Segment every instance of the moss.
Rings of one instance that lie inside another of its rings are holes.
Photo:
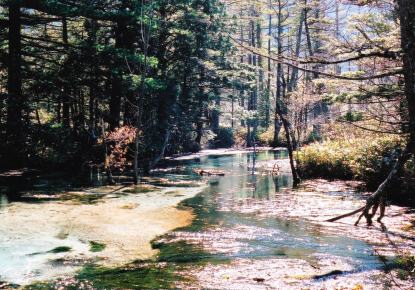
[[[77,275],[76,279],[83,281],[88,281],[97,289],[172,289],[173,283],[184,279],[179,277],[175,274],[176,270],[173,265],[163,266],[150,264],[143,267],[133,268],[135,267],[126,268],[110,269],[101,267],[91,266],[86,267]]]
[[[403,280],[406,280],[410,278],[415,278],[415,256],[409,255],[401,255],[394,260],[397,270],[398,277]]]
[[[66,194],[61,197],[62,201],[63,200],[73,201],[80,204],[95,204],[97,203],[105,197],[105,195],[103,194]]]
[[[185,181],[158,181],[160,182],[156,182],[152,183],[156,186],[163,187],[181,187],[186,188],[195,187],[199,187],[200,185],[200,183]]]
[[[29,255],[32,256],[44,254],[51,253],[57,254],[60,253],[68,252],[72,250],[70,247],[64,246],[60,246],[46,252],[36,252]]]
[[[99,252],[103,251],[106,247],[106,245],[105,244],[94,241],[91,241],[89,242],[90,246],[90,251],[93,252]]]
[[[158,190],[160,189],[154,186],[148,185],[140,185],[138,186],[137,186],[125,189],[123,192],[128,193],[136,194],[138,193],[142,193],[153,192]]]
[[[69,235],[69,233],[65,232],[60,232],[60,234],[59,232],[57,236],[56,234],[56,238],[63,240],[65,240]]]
[[[59,253],[68,252],[72,250],[70,247],[64,246],[59,246],[61,247],[57,247],[47,252],[50,253]]]

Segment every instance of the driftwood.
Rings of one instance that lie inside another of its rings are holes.
[[[225,176],[225,173],[223,171],[215,170],[207,170],[203,169],[197,170],[196,169],[192,171],[194,172],[201,176]]]
[[[313,279],[317,280],[318,279],[322,279],[330,277],[344,274],[346,272],[339,270],[334,270],[324,274],[318,275],[313,276]]]
[[[365,206],[362,207],[352,212],[341,215],[334,218],[332,218],[325,221],[329,222],[334,222],[341,219],[354,215],[364,210],[365,208]]]

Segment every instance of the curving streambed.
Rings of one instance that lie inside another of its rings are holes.
[[[364,227],[354,228],[350,219],[333,225],[322,222],[328,217],[353,209],[362,204],[361,194],[357,194],[353,184],[342,182],[312,181],[297,190],[292,190],[292,180],[285,168],[286,152],[277,150],[254,153],[241,153],[199,156],[195,159],[176,160],[168,167],[156,171],[137,188],[123,187],[108,187],[73,190],[44,190],[41,184],[18,202],[8,202],[5,196],[0,197],[0,280],[4,288],[24,286],[28,288],[97,289],[187,288],[200,289],[381,289],[385,287],[395,288],[393,272],[385,273],[384,269],[390,266],[396,253],[379,226],[368,229]],[[413,251],[413,241],[398,230],[411,219],[411,215],[403,215],[406,219],[393,224],[387,232],[400,233],[391,238],[396,242],[403,242],[406,250]],[[209,171],[220,170],[225,176],[200,177],[196,172],[201,170]],[[409,287],[405,281],[399,281],[399,287]],[[274,175],[268,171],[272,166]],[[391,212],[402,210],[396,207]]]

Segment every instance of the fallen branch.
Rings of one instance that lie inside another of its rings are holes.
[[[325,221],[329,222],[334,222],[341,219],[354,215],[364,210],[366,206],[364,206],[352,212],[341,215],[334,218],[332,218]]]
[[[203,170],[205,169],[199,170],[196,169],[192,171],[201,176],[225,176],[225,173],[221,171],[217,170]]]
[[[333,222],[360,212],[362,212],[361,214],[355,223],[355,226],[357,226],[363,216],[365,217],[368,225],[372,225],[372,219],[379,207],[380,207],[381,211],[380,216],[378,219],[378,223],[382,220],[385,210],[385,197],[391,190],[393,186],[394,182],[398,177],[403,167],[410,157],[415,147],[413,143],[409,142],[408,143],[404,151],[403,151],[387,177],[384,181],[378,188],[367,200],[365,206],[358,209],[352,212],[327,220],[329,222]],[[372,213],[369,213],[370,209],[372,209]]]

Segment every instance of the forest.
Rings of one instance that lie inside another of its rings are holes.
[[[190,289],[240,289],[244,284],[250,289],[411,289],[415,284],[415,195],[415,1],[409,0],[0,0],[0,289]],[[296,274],[285,272],[287,263]],[[26,239],[36,241],[31,245],[22,243]]]

